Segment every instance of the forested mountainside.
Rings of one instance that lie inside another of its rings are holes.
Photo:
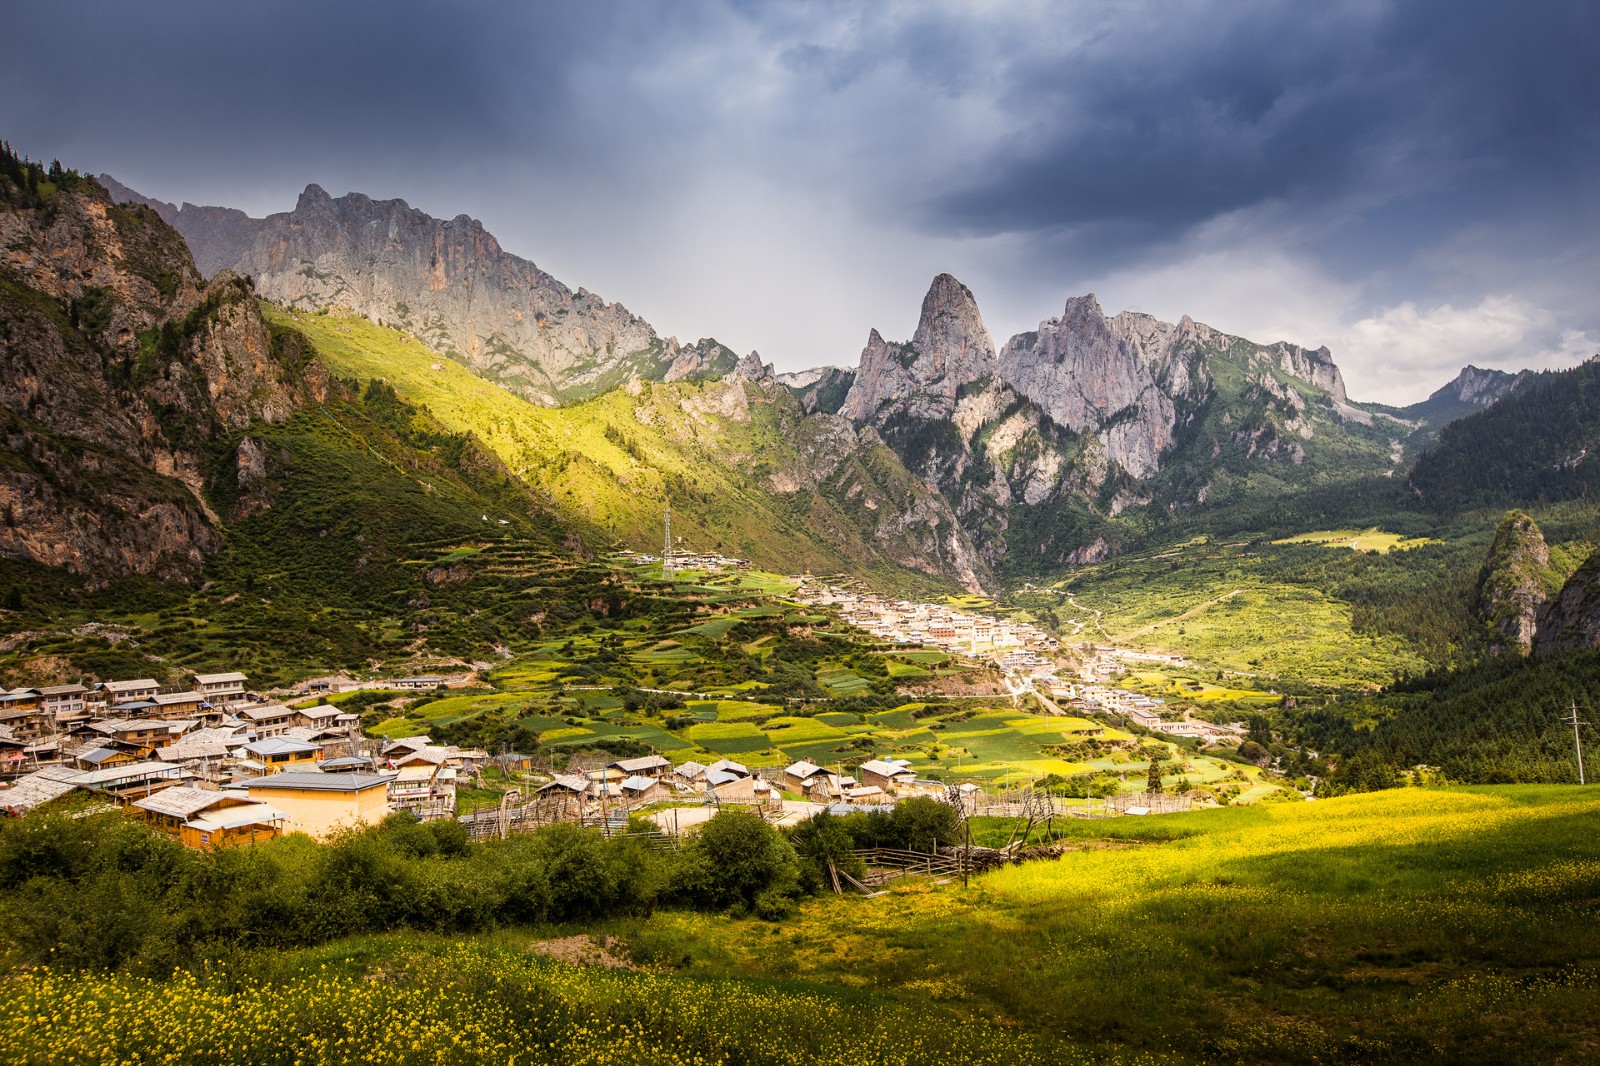
[[[1365,405],[1371,411],[1391,413],[1415,427],[1406,441],[1406,455],[1413,459],[1437,440],[1439,434],[1446,425],[1487,409],[1537,376],[1535,372],[1523,370],[1515,374],[1468,365],[1454,379],[1431,394],[1427,399],[1398,409],[1375,405]]]
[[[1489,409],[1445,426],[1434,446],[1420,457],[1410,475],[1410,484],[1424,506],[1440,514],[1480,507],[1516,506],[1564,500],[1596,498],[1600,483],[1600,463],[1595,454],[1600,448],[1600,361],[1592,359],[1575,368],[1535,374]]]
[[[527,260],[506,252],[478,221],[462,215],[450,220],[436,219],[398,199],[376,200],[355,192],[335,199],[316,185],[307,186],[293,210],[255,220],[234,209],[156,202],[103,175],[118,198],[150,205],[186,238],[206,275],[226,269],[252,277],[261,296],[306,311],[336,305],[415,335],[433,349],[534,403],[555,404],[597,396],[636,377],[669,381],[716,376],[732,370],[738,357],[711,338],[687,346],[657,335],[651,325],[621,306],[580,288],[574,291]]]

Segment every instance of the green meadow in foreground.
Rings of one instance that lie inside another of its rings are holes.
[[[1600,1045],[1600,931],[1594,920],[1600,885],[1600,792],[1559,785],[1403,790],[1301,804],[1273,804],[1153,818],[1067,823],[1072,852],[976,878],[970,888],[909,878],[878,899],[821,897],[776,923],[680,911],[539,931],[507,929],[460,941],[411,935],[351,939],[299,952],[259,952],[218,968],[154,983],[126,975],[13,972],[0,988],[0,1023],[11,1036],[7,1056],[23,1062],[410,1062],[985,1062],[1101,1060],[1135,1062],[1592,1062]],[[612,936],[611,948],[640,971],[578,970],[537,958],[528,949],[539,938],[584,932]]]

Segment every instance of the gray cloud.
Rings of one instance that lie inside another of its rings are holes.
[[[1058,311],[1067,292],[1096,288],[1113,303],[1311,343],[1350,341],[1352,388],[1397,400],[1425,393],[1455,345],[1484,362],[1563,358],[1600,334],[1591,280],[1600,274],[1593,176],[1600,154],[1599,10],[1589,3],[1346,2],[1024,4],[769,2],[523,4],[426,2],[119,5],[32,5],[11,13],[0,49],[0,132],[22,150],[113,173],[151,196],[240,206],[257,213],[288,208],[305,182],[405,199],[438,215],[475,214],[510,247],[566,280],[623,301],[669,333],[718,336],[791,366],[852,360],[870,325],[909,335],[921,288],[941,269],[967,280],[1001,337]]]

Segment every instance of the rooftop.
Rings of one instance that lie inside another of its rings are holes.
[[[386,787],[393,775],[358,773],[325,773],[318,771],[289,771],[284,773],[233,783],[232,788],[284,790],[301,790],[343,792],[358,792],[377,787]]]

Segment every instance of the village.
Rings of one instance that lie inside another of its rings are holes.
[[[976,784],[921,780],[907,759],[876,758],[828,767],[801,759],[786,766],[748,766],[729,758],[675,763],[660,754],[615,759],[585,753],[562,760],[436,743],[428,735],[366,736],[360,715],[320,701],[333,694],[366,689],[401,693],[439,691],[474,683],[475,673],[464,671],[360,680],[345,674],[301,680],[292,693],[255,693],[243,672],[193,673],[180,686],[164,686],[151,678],[20,688],[0,693],[0,812],[17,816],[75,794],[121,809],[194,847],[260,840],[298,831],[322,840],[344,828],[373,824],[400,810],[421,820],[458,819],[479,839],[566,821],[616,831],[641,816],[666,835],[690,832],[726,806],[749,808],[776,824],[795,824],[819,812],[886,809],[908,796],[930,796],[957,804],[967,813],[1008,812],[1025,800],[1007,790],[992,794]],[[885,643],[937,650],[995,670],[1013,704],[1029,697],[1047,714],[1111,714],[1154,733],[1209,742],[1241,736],[1244,727],[1169,717],[1163,699],[1111,686],[1130,661],[1182,661],[1159,653],[1087,644],[1071,649],[1032,623],[840,588],[805,576],[794,577],[793,602],[836,609],[841,619]],[[676,572],[748,570],[748,560],[674,550],[667,565]],[[1102,802],[1101,814],[1174,808],[1174,801],[1133,794]],[[457,802],[460,785],[481,793],[492,776],[498,801]],[[1064,808],[1062,814],[1088,815],[1091,809]]]
[[[118,808],[195,848],[250,842],[297,832],[319,839],[405,811],[424,821],[459,818],[475,838],[499,837],[564,821],[618,831],[640,816],[665,835],[691,832],[725,807],[752,810],[777,825],[792,825],[825,810],[835,813],[889,808],[906,797],[925,796],[956,803],[968,814],[1009,813],[1028,800],[1012,792],[989,793],[977,784],[920,779],[907,760],[873,757],[847,768],[797,760],[785,766],[747,766],[732,759],[674,762],[658,754],[618,759],[577,755],[560,767],[527,755],[435,744],[427,734],[387,739],[364,736],[359,715],[303,698],[294,707],[251,691],[244,673],[191,674],[186,687],[167,689],[150,678],[14,689],[0,694],[0,811],[17,817],[72,795],[88,797],[97,809]],[[1081,695],[1140,723],[1148,714],[1133,695],[1085,687]],[[488,773],[504,786],[496,804],[457,804],[458,783],[481,784]],[[1102,801],[1100,813],[1141,812],[1157,800],[1136,797]],[[416,677],[364,683],[393,688],[444,685],[443,677]],[[319,679],[302,686],[320,693],[339,686],[339,679]],[[1017,626],[999,630],[1000,647],[1015,648]],[[947,620],[939,619],[932,640],[946,640]],[[1063,805],[1060,814],[1088,815],[1092,810]]]
[[[836,607],[844,620],[890,643],[931,647],[998,667],[1013,698],[1032,693],[1048,713],[1098,712],[1122,716],[1135,725],[1170,736],[1207,740],[1244,735],[1242,723],[1218,725],[1189,717],[1174,721],[1162,716],[1167,703],[1161,698],[1111,686],[1106,682],[1127,673],[1126,662],[1185,666],[1182,656],[1113,646],[1086,644],[1077,650],[1076,680],[1063,678],[1062,642],[1030,623],[958,611],[943,605],[893,599],[827,585],[802,577],[793,596],[801,602]]]

